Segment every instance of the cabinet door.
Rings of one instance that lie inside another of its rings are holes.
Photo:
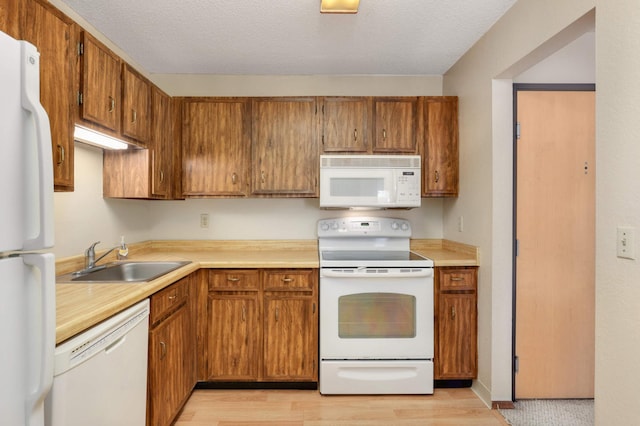
[[[382,97],[373,99],[374,134],[373,139],[373,153],[417,153],[416,132],[418,97],[403,97],[397,98]]]
[[[252,100],[252,193],[258,195],[277,194],[295,196],[316,196],[319,165],[317,141],[317,116],[316,99],[312,97],[306,98],[258,98]]]
[[[74,185],[74,160],[73,129],[74,119],[73,115],[74,99],[72,66],[73,62],[73,52],[71,36],[72,28],[72,21],[50,5],[39,1],[31,0],[26,0],[26,6],[24,12],[23,29],[21,38],[33,43],[40,52],[40,80],[41,102],[49,117],[51,129],[55,189],[62,191],[73,191]]]
[[[149,137],[150,95],[150,88],[148,82],[126,64],[124,63],[122,73],[122,82],[123,86],[122,99],[122,134],[138,141],[139,145],[145,146]]]
[[[269,294],[265,296],[264,306],[265,317],[264,328],[264,379],[281,381],[296,380],[317,380],[317,315],[316,302],[309,296],[288,295],[280,294]]]
[[[171,425],[173,418],[177,415],[183,404],[189,396],[193,387],[194,364],[192,354],[194,349],[189,310],[186,304],[150,331],[149,342],[149,354],[148,415],[147,424],[155,426]]]
[[[82,102],[80,108],[80,115],[81,119],[94,123],[116,132],[120,131],[120,95],[121,79],[120,60],[117,56],[88,33],[83,31],[81,37],[83,41],[82,56],[82,73],[81,82]]]
[[[368,149],[369,141],[369,131],[368,120],[370,115],[368,98],[362,97],[327,97],[323,99],[322,112],[322,142],[323,152],[327,153],[334,152],[343,152],[366,153]]]
[[[152,107],[151,123],[153,124],[149,146],[152,158],[151,161],[151,196],[158,198],[171,198],[172,190],[173,164],[172,160],[173,146],[173,141],[171,131],[171,108],[169,96],[164,93],[154,86],[151,93]]]
[[[261,340],[259,324],[260,322],[258,298],[258,293],[240,294],[213,293],[209,293],[207,322],[208,332],[206,339],[207,352],[206,356],[207,368],[207,380],[257,380],[259,371],[259,344]]]
[[[21,39],[19,24],[19,12],[21,5],[21,0],[0,0],[0,30],[17,39]]]
[[[424,99],[424,129],[426,146],[423,164],[423,196],[458,196],[458,188],[459,163],[458,154],[458,97],[429,97]]]
[[[435,375],[436,379],[471,379],[477,377],[477,323],[476,294],[441,293],[439,297],[438,318],[438,350],[436,354],[436,368]]]
[[[250,136],[250,128],[248,108],[248,99],[211,99],[209,100],[185,100],[183,107],[183,130],[182,134],[183,148],[183,173],[182,188],[184,196],[246,196],[248,192],[248,179]]]

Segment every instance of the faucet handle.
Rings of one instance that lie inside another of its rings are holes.
[[[88,256],[93,257],[95,254],[95,246],[101,242],[99,241],[92,243],[91,246],[86,250],[85,254]]]

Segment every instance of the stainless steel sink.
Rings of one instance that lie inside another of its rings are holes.
[[[112,263],[96,267],[89,271],[81,271],[63,276],[57,280],[61,282],[138,282],[151,281],[161,276],[190,263],[190,261],[133,261],[129,262],[120,262]]]

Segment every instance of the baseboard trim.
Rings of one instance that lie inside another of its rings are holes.
[[[271,389],[284,389],[307,390],[317,390],[318,386],[318,382],[221,382],[198,382],[195,387],[195,389]]]
[[[492,409],[513,409],[515,408],[514,403],[513,401],[492,401]]]

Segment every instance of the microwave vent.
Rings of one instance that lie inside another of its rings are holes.
[[[321,168],[420,168],[420,156],[384,156],[362,155],[360,156],[321,156]]]

